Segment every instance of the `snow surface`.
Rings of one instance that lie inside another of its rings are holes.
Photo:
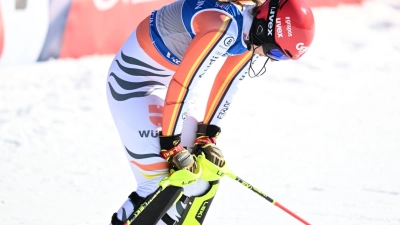
[[[307,54],[300,61],[269,63],[267,74],[243,85],[229,111],[219,142],[233,171],[238,175],[312,224],[329,225],[400,225],[400,1],[370,1],[361,6],[340,6],[336,8],[318,8],[314,10],[316,21],[316,34],[315,41]],[[135,189],[135,182],[108,109],[105,94],[107,70],[113,56],[108,55],[75,59],[56,60],[17,67],[0,68],[0,224],[61,225],[89,225],[108,224],[111,216],[125,200],[128,194]],[[206,219],[206,224],[252,224],[295,225],[301,223],[270,203],[232,180],[225,178]]]

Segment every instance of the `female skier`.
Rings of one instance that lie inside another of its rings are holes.
[[[109,69],[107,80],[107,96],[110,110],[121,139],[128,160],[136,179],[137,188],[112,217],[111,224],[116,225],[124,224],[127,219],[158,187],[160,181],[175,171],[184,169],[194,173],[199,172],[196,155],[203,154],[207,160],[220,167],[225,166],[225,159],[221,151],[216,145],[216,139],[221,131],[221,123],[239,85],[250,72],[254,72],[252,65],[259,55],[267,61],[297,60],[306,52],[314,37],[314,19],[311,9],[305,0],[267,0],[263,3],[255,0],[249,5],[236,0],[228,0],[224,2],[216,0],[179,0],[156,10],[139,24],[116,55]],[[140,214],[143,218],[155,218],[156,222],[142,222],[142,225],[202,224],[205,216],[218,187],[218,180],[202,179],[183,187],[183,195],[176,195],[170,204],[160,205]],[[227,57],[214,78],[210,91],[197,84],[208,76],[210,67],[219,57]],[[195,103],[196,93],[206,94],[208,101],[203,109]],[[169,197],[160,195],[160,202],[165,202]]]

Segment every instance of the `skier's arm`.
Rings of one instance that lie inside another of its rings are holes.
[[[212,88],[207,104],[205,116],[203,122],[205,124],[210,124],[218,126],[228,110],[234,96],[238,88],[239,83],[244,79],[248,72],[248,67],[253,53],[249,51],[243,54],[235,56],[231,56],[227,58],[217,75]]]
[[[193,26],[198,26],[198,32],[188,48],[179,67],[173,77],[168,88],[167,95],[165,101],[162,124],[162,135],[169,136],[181,133],[182,128],[186,113],[189,107],[189,103],[192,97],[191,91],[209,68],[214,61],[215,61],[229,49],[230,45],[234,43],[234,39],[237,34],[231,34],[235,32],[230,31],[231,26],[236,26],[236,24],[232,25],[232,19],[224,14],[215,12],[209,12],[205,15],[194,19]],[[203,21],[206,17],[213,24],[207,24],[207,21]]]

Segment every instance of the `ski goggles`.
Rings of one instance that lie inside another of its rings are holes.
[[[278,61],[285,60],[289,60],[290,58],[284,54],[283,50],[277,45],[272,43],[266,43],[262,45],[262,47],[264,55],[274,60]]]

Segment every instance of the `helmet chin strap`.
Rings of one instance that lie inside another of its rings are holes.
[[[267,18],[272,21],[272,28],[267,25],[265,18],[257,18],[257,14],[261,11],[257,11],[253,18],[249,33],[249,40],[247,43],[247,50],[252,51],[252,55],[251,59],[248,73],[251,78],[262,76],[266,71],[265,67],[270,58],[265,55],[267,58],[262,68],[256,74],[252,66],[253,62],[253,58],[255,53],[255,49],[263,46],[268,43],[275,43],[274,36],[275,38],[275,31],[276,11],[279,7],[280,3],[280,0],[271,0],[269,4],[269,8]],[[253,77],[250,73],[250,68],[253,72]],[[254,48],[254,46],[255,45],[258,47]],[[274,11],[271,10],[274,9]]]
[[[250,63],[248,73],[250,78],[253,78],[262,76],[266,71],[266,65],[270,58],[266,56],[265,57],[267,58],[261,69],[256,73],[255,72],[252,66],[253,64],[253,58],[255,54],[255,48],[256,49],[262,46],[256,46],[258,47],[254,48],[253,42],[253,38],[250,38],[249,42],[247,44],[247,49],[250,51],[252,51],[252,56],[250,60]],[[253,75],[251,75],[250,70],[253,72]]]

